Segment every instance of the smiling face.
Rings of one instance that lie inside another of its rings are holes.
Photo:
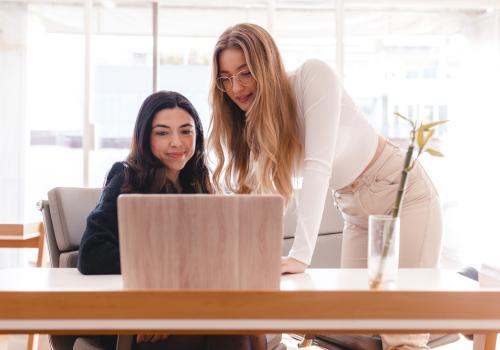
[[[150,138],[151,150],[154,156],[158,158],[164,165],[167,169],[167,176],[174,184],[178,184],[178,177],[180,172],[191,158],[195,151],[196,133],[194,121],[190,114],[183,109],[177,107],[172,109],[163,109],[155,114],[152,124],[152,129]]]
[[[229,83],[226,92],[232,101],[243,111],[247,112],[254,101],[257,89],[257,81],[252,77],[243,52],[240,48],[229,48],[222,51],[219,55],[218,61],[219,65],[219,76],[225,78],[230,78],[233,84]],[[239,80],[237,76],[244,78]],[[241,80],[244,80],[243,85]]]

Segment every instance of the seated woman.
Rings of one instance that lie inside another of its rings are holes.
[[[205,159],[203,128],[199,117],[193,105],[180,93],[162,91],[151,95],[142,104],[136,122],[129,155],[125,161],[115,163],[107,176],[102,194],[96,207],[88,216],[86,228],[79,248],[78,269],[82,274],[120,274],[120,259],[117,214],[117,197],[123,193],[212,193],[212,188]],[[141,334],[136,337],[135,348],[144,349],[253,349],[265,348],[265,336],[203,336],[191,335],[187,336],[149,335]],[[114,349],[116,345],[116,336],[100,336],[99,340],[106,349]]]

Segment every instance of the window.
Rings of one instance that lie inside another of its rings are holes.
[[[485,255],[494,256],[493,248],[500,240],[492,233],[495,201],[498,196],[496,154],[493,144],[499,127],[500,35],[500,11],[498,7],[487,9],[476,2],[450,1],[444,9],[427,2],[394,0],[374,3],[345,0],[340,8],[334,0],[256,0],[148,1],[140,0],[86,1],[0,0],[0,154],[9,165],[0,175],[0,188],[3,195],[0,213],[7,220],[38,219],[34,203],[55,186],[100,186],[112,163],[126,157],[135,120],[140,104],[155,89],[176,90],[187,96],[194,104],[200,115],[207,133],[210,119],[208,95],[213,45],[224,29],[238,22],[253,22],[267,28],[275,37],[287,69],[292,71],[308,58],[319,58],[343,74],[346,89],[376,129],[394,142],[406,147],[409,125],[392,114],[397,111],[425,122],[450,119],[450,123],[440,128],[434,146],[441,148],[446,155],[445,159],[423,157],[422,161],[439,190],[444,208],[447,238],[445,251],[452,264],[478,263]],[[22,198],[20,206],[9,205]],[[153,69],[154,62],[158,63],[156,76]],[[153,30],[156,23],[158,36]]]
[[[92,11],[95,18],[91,39],[92,67],[91,101],[92,105],[90,119],[93,130],[93,147],[89,154],[89,185],[93,187],[101,187],[106,174],[114,162],[123,161],[127,156],[135,121],[142,101],[152,92],[153,86],[152,68],[153,64],[153,7],[151,3],[125,4],[115,4],[111,6],[107,3],[97,3]]]
[[[396,111],[423,122],[450,119],[450,123],[440,127],[436,140],[432,146],[442,149],[447,158],[441,159],[422,156],[421,160],[439,191],[444,211],[445,235],[444,263],[453,266],[464,264],[477,265],[485,259],[496,259],[490,247],[500,244],[499,238],[489,233],[496,223],[485,218],[485,213],[490,212],[496,205],[493,200],[496,186],[488,186],[488,190],[470,190],[474,183],[493,184],[491,159],[495,157],[491,148],[485,144],[495,140],[489,130],[498,130],[498,118],[492,117],[498,107],[491,95],[491,88],[499,69],[499,51],[498,11],[421,9],[417,10],[396,7],[390,10],[381,8],[369,11],[347,8],[345,15],[345,83],[350,93],[378,131],[402,146],[406,147],[409,129],[408,124],[392,115]]]
[[[38,219],[35,205],[36,201],[45,198],[48,189],[58,186],[81,186],[83,177],[82,152],[83,121],[84,57],[84,35],[83,31],[84,15],[83,5],[48,4],[28,4],[24,11],[28,21],[24,31],[26,50],[25,56],[26,82],[26,123],[29,134],[29,145],[26,150],[26,173],[25,213],[28,218]]]

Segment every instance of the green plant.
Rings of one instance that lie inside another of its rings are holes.
[[[440,157],[444,156],[440,151],[426,146],[433,136],[435,132],[436,127],[449,121],[447,120],[442,120],[425,124],[420,123],[419,125],[415,122],[399,113],[395,111],[395,115],[401,118],[411,124],[411,130],[409,140],[409,145],[406,154],[404,164],[401,175],[401,179],[393,208],[390,215],[394,218],[399,218],[409,173],[413,169],[420,155],[425,152],[433,156]],[[370,281],[370,288],[374,289],[378,289],[383,279],[384,264],[392,244],[394,231],[394,220],[388,228],[388,234],[384,244],[381,257],[375,278]],[[415,147],[418,147],[418,154],[414,156]]]

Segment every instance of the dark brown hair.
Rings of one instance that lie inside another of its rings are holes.
[[[136,192],[143,193],[163,193],[176,192],[172,182],[167,178],[165,165],[151,152],[150,137],[152,130],[152,122],[156,114],[164,109],[180,108],[189,113],[195,123],[196,137],[195,153],[179,173],[179,181],[183,193],[211,193],[212,189],[207,166],[204,145],[204,137],[202,124],[197,112],[189,100],[179,93],[170,91],[160,91],[149,96],[143,103],[139,111],[136,121],[130,151],[125,163],[125,180],[121,190],[126,193]]]

